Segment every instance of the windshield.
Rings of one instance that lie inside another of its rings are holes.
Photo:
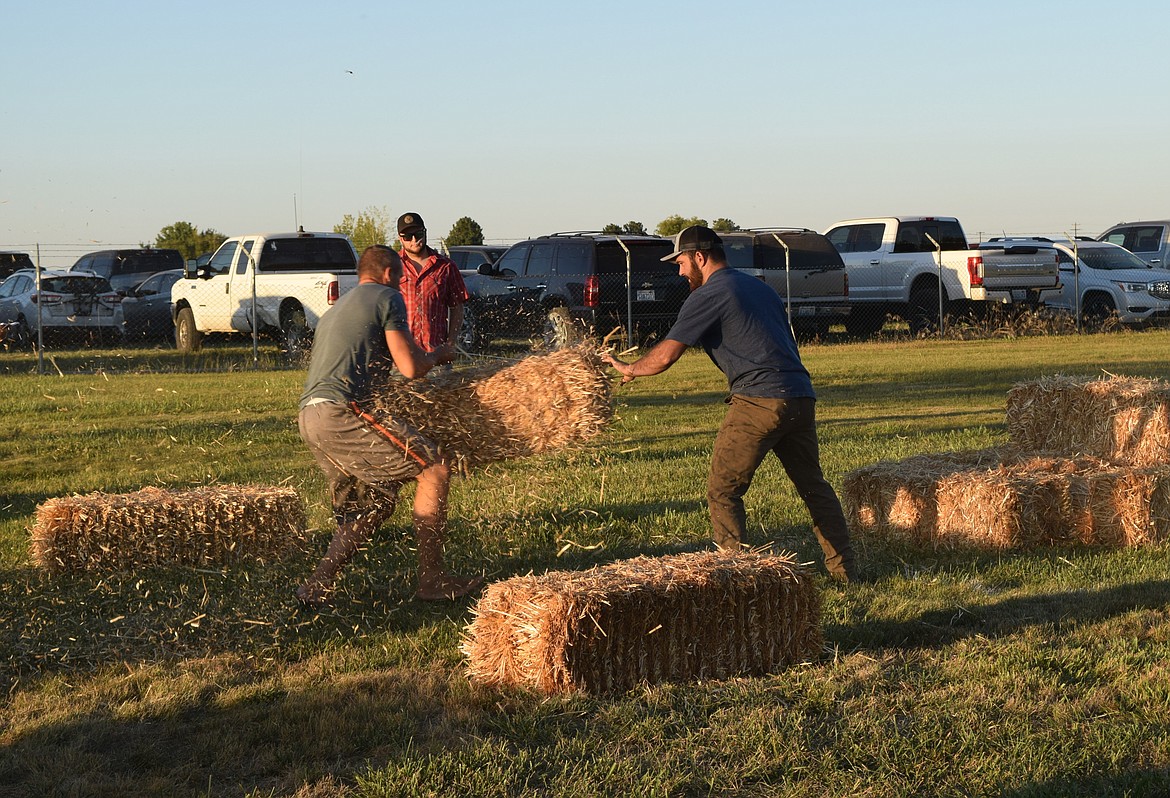
[[[1078,254],[1081,261],[1086,267],[1100,270],[1149,269],[1148,263],[1127,250],[1117,247],[1110,246],[1108,247],[1086,247],[1078,249]]]
[[[270,238],[265,243],[258,268],[262,271],[354,271],[356,267],[356,260],[349,242],[345,239],[335,238],[297,237],[299,238]]]
[[[60,277],[43,278],[41,282],[41,290],[50,292],[68,294],[92,294],[109,292],[112,290],[107,280],[103,278],[98,278],[74,276]]]
[[[623,240],[630,253],[630,268],[632,273],[644,274],[659,273],[678,274],[678,267],[673,263],[662,262],[660,259],[673,251],[673,243],[669,240]],[[626,274],[626,252],[617,241],[603,241],[597,242],[597,270],[599,274]]]
[[[112,273],[116,275],[131,274],[148,274],[183,267],[184,263],[182,256],[177,250],[157,250],[138,252],[121,256],[115,262]]]

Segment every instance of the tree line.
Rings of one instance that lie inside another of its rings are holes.
[[[389,242],[397,250],[400,245],[392,230],[393,220],[385,208],[371,206],[355,214],[346,214],[332,227],[333,232],[347,235],[359,252],[372,245],[385,245]],[[228,236],[208,227],[201,231],[190,222],[180,221],[162,228],[153,242],[156,248],[176,249],[188,260],[214,251]],[[705,219],[674,214],[657,223],[653,234],[670,237],[691,225],[709,226],[718,232],[731,232],[741,229],[739,225],[727,218],[718,218],[709,224]],[[447,246],[482,245],[485,241],[483,228],[468,215],[457,219],[443,240]],[[623,224],[610,223],[601,228],[601,233],[613,235],[649,235],[646,226],[640,221],[629,221]]]

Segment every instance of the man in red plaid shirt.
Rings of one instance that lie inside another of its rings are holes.
[[[396,223],[400,241],[403,271],[399,287],[406,304],[410,331],[419,347],[428,352],[434,352],[449,341],[454,341],[462,325],[464,312],[463,304],[470,298],[459,270],[452,261],[436,252],[427,245],[427,230],[420,214],[411,212],[401,215]]]

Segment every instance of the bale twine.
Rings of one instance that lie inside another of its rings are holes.
[[[789,557],[752,552],[705,552],[653,558],[641,557],[579,572],[550,572],[540,576],[517,577],[490,585],[479,599],[462,645],[471,678],[484,684],[527,686],[548,694],[573,691],[604,693],[625,691],[641,683],[676,682],[765,674],[815,656],[821,648],[820,597],[809,575]]]
[[[1013,442],[1025,449],[1097,457],[1117,463],[1143,467],[1170,463],[1170,384],[1160,380],[1112,376],[1098,379],[1051,376],[1015,385],[1007,395],[1007,426]]]
[[[1170,532],[1170,467],[1132,468],[1089,457],[1070,458],[1022,452],[1014,447],[916,456],[899,462],[885,461],[853,471],[844,478],[843,502],[852,527],[857,531],[918,545],[1004,549],[1073,543],[1109,546],[1138,546],[1164,541]]]
[[[440,375],[424,380],[391,379],[376,389],[373,410],[407,421],[436,442],[442,452],[460,468],[466,469],[497,461],[518,458],[564,449],[587,441],[602,432],[612,417],[611,385],[595,346],[585,344],[544,355],[531,356],[505,368],[487,368]]]
[[[96,493],[50,499],[38,506],[31,534],[31,557],[35,564],[52,572],[115,570],[155,565],[217,565],[248,558],[278,557],[300,546],[307,538],[305,510],[294,488],[280,487],[214,485],[179,492],[151,486],[129,494]]]

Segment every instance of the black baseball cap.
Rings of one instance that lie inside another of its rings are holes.
[[[400,216],[397,221],[397,231],[400,236],[406,233],[417,233],[425,230],[425,224],[421,215],[413,212],[408,212]]]
[[[722,239],[711,229],[705,226],[693,225],[684,229],[675,236],[674,252],[660,259],[664,262],[672,262],[684,252],[691,251],[704,251],[723,247]]]

